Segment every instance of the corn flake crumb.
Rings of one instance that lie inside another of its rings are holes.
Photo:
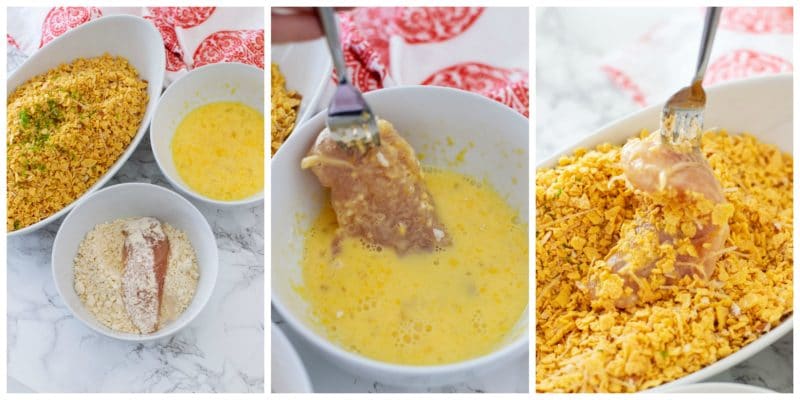
[[[730,234],[713,275],[705,279],[688,275],[673,283],[642,281],[640,293],[653,295],[639,305],[621,312],[611,303],[626,290],[621,277],[609,271],[603,260],[618,243],[623,227],[630,224],[644,199],[625,185],[619,162],[621,147],[605,143],[593,149],[579,149],[572,155],[562,156],[555,167],[538,169],[536,179],[536,278],[537,282],[536,371],[537,392],[633,392],[650,388],[690,374],[742,348],[792,314],[793,216],[793,158],[747,134],[730,135],[723,131],[707,132],[702,138],[702,149],[725,192],[727,203],[714,204],[697,200],[697,207],[683,212],[710,214],[714,225],[728,220]],[[666,275],[680,253],[695,254],[699,251],[686,240],[664,248],[643,234],[634,245],[652,247],[661,258],[654,268]],[[669,221],[669,229],[689,235],[695,228],[679,217]],[[601,267],[593,300],[589,294],[589,274]],[[571,284],[565,285],[563,277],[569,277]],[[562,188],[556,197],[552,188]]]

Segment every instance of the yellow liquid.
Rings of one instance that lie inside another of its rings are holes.
[[[330,249],[337,227],[335,214],[328,204],[307,233],[302,264],[304,285],[297,289],[309,303],[314,317],[324,328],[330,338],[344,347],[374,359],[401,364],[426,365],[455,362],[490,353],[508,335],[528,304],[528,249],[527,226],[517,222],[517,214],[489,185],[477,185],[463,175],[445,171],[428,171],[425,176],[425,181],[436,203],[437,211],[453,240],[453,245],[437,252],[412,254],[400,257],[391,249],[372,250],[357,239],[347,238],[342,243],[341,252],[334,258]]]
[[[264,116],[253,108],[238,102],[214,102],[199,107],[191,111],[180,123],[172,139],[171,146],[173,158],[178,174],[191,189],[211,199],[227,201],[240,200],[262,192],[264,185]]]

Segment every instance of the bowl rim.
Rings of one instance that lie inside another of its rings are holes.
[[[371,97],[385,93],[401,92],[408,91],[423,91],[445,93],[449,93],[450,95],[463,96],[482,102],[488,107],[493,107],[514,112],[509,114],[509,119],[515,119],[520,123],[524,123],[530,125],[530,120],[512,108],[502,103],[479,94],[461,89],[443,86],[427,85],[416,84],[414,85],[405,85],[378,89],[363,93],[364,98],[369,101]],[[290,141],[298,140],[300,139],[292,139],[298,137],[294,133],[298,132],[308,124],[312,123],[315,119],[327,114],[327,107],[309,117],[301,124],[297,126],[287,138],[281,148]],[[284,157],[280,149],[270,158],[270,165],[277,159],[281,159]],[[528,137],[529,144],[526,149],[530,161],[530,137]]]
[[[656,392],[695,383],[729,369],[739,363],[748,359],[768,346],[764,343],[774,343],[793,329],[793,313],[789,313],[779,324],[769,331],[761,335],[751,342],[725,357],[717,360],[694,372],[645,390],[642,392]],[[602,126],[580,140],[562,147],[543,160],[536,163],[535,170],[554,166],[562,155],[571,154],[577,148],[589,148],[605,141],[603,140],[597,141],[600,135],[644,114],[660,110],[663,106],[663,101],[625,115]],[[793,79],[793,73],[782,73],[724,82],[710,87],[706,90],[707,94],[722,90],[727,90],[761,84],[770,81],[787,81],[791,83]]]
[[[536,162],[535,169],[548,167],[556,164],[559,158],[563,155],[572,153],[576,148],[592,146],[597,143],[597,138],[599,134],[610,130],[618,125],[622,124],[628,120],[637,117],[641,114],[649,113],[663,108],[664,100],[650,105],[646,107],[624,115],[592,131],[592,133],[575,142],[561,147],[544,159]],[[770,81],[787,81],[791,83],[793,79],[793,73],[779,73],[770,75],[760,76],[730,81],[726,81],[706,88],[707,95],[720,90],[730,90],[731,88],[744,87]]]
[[[60,226],[54,238],[51,253],[51,276],[55,285],[57,293],[74,318],[101,335],[119,340],[133,342],[147,342],[173,335],[186,327],[204,310],[212,296],[217,282],[219,267],[219,250],[213,230],[205,217],[189,200],[177,193],[167,188],[150,183],[140,182],[130,182],[111,185],[93,193],[79,203],[74,209],[90,206],[90,201],[102,192],[119,190],[125,187],[137,187],[143,190],[161,191],[175,198],[177,202],[188,209],[190,213],[200,217],[203,227],[213,240],[212,252],[213,256],[210,261],[209,270],[203,273],[210,273],[211,285],[206,296],[199,298],[197,290],[191,302],[199,301],[198,306],[181,324],[172,323],[163,329],[158,330],[150,334],[135,334],[115,331],[107,327],[110,332],[106,332],[79,316],[75,309],[69,302],[63,301],[65,297],[61,289],[60,280],[56,273],[56,250],[62,234],[63,228],[70,223],[73,213],[69,213]],[[180,315],[182,316],[188,311],[186,310]],[[96,324],[103,325],[95,320]],[[74,270],[74,264],[70,267]],[[72,275],[74,281],[74,271]]]
[[[265,197],[266,185],[260,192],[245,199],[228,201],[213,199],[199,193],[184,184],[179,180],[167,173],[164,167],[166,161],[160,158],[155,148],[154,136],[158,134],[151,123],[149,134],[151,151],[161,173],[174,188],[197,200],[220,207],[255,206],[263,202]],[[153,113],[152,120],[154,122],[162,110],[161,103],[171,95],[176,96],[177,91],[176,86],[182,84],[193,87],[197,86],[190,84],[188,79],[194,79],[197,75],[205,74],[218,69],[226,70],[228,69],[249,70],[248,73],[254,72],[261,74],[262,80],[264,79],[264,70],[252,65],[236,62],[219,62],[221,63],[208,64],[194,69],[183,75],[173,82],[167,88],[161,95]],[[174,135],[173,131],[170,135]]]
[[[402,377],[447,374],[459,371],[465,371],[493,365],[497,361],[511,358],[529,351],[530,331],[530,297],[526,307],[519,316],[520,319],[527,314],[529,322],[518,336],[504,343],[490,352],[479,356],[451,363],[431,365],[412,365],[392,363],[378,360],[346,350],[322,335],[306,327],[299,317],[290,312],[278,298],[272,292],[271,303],[288,325],[304,339],[326,354],[370,370],[385,374],[398,375]],[[423,85],[408,85],[374,90],[363,94],[368,102],[372,97],[391,92],[400,92],[412,90],[448,93],[448,95],[465,96],[483,102],[483,106],[494,107],[505,110],[511,118],[517,118],[529,125],[529,120],[511,108],[503,104],[475,93],[459,89],[447,87]],[[297,132],[325,117],[327,108],[303,122],[302,126],[297,128]],[[293,134],[286,140],[300,140],[298,135]],[[275,160],[279,155],[284,153],[276,152],[271,161]],[[526,150],[530,155],[530,146]],[[526,136],[530,131],[525,131]]]
[[[297,116],[294,127],[287,138],[292,136],[304,123],[316,115],[318,105],[325,93],[325,89],[332,83],[333,65],[330,57],[325,57],[326,63],[324,70],[325,70],[317,86],[313,91],[312,96],[307,104],[307,106],[303,113]],[[288,47],[293,45],[296,43],[288,43],[272,46],[275,47]],[[272,157],[274,157],[283,147],[281,145]],[[315,40],[317,40],[324,41],[324,39],[320,38]],[[305,97],[306,95],[301,93],[301,95]]]
[[[663,393],[775,393],[775,391],[764,387],[734,382],[701,382],[684,385],[670,387],[669,390],[664,390]],[[711,387],[722,390],[711,392],[703,392],[693,391],[690,389],[696,389],[709,388]]]
[[[698,383],[703,380],[725,371],[742,362],[749,359],[793,330],[793,314],[788,314],[782,322],[774,328],[767,332],[761,335],[753,341],[727,356],[716,361],[692,373],[643,391],[644,392],[664,392],[675,388]]]
[[[273,342],[277,339],[281,346],[285,348],[286,355],[297,368],[297,370],[292,372],[298,375],[298,380],[303,390],[303,392],[310,393],[314,392],[313,386],[304,363],[296,349],[288,337],[278,325],[273,322],[271,325],[271,338]],[[270,348],[272,353],[272,361],[274,361],[274,353],[272,350],[274,347],[271,342]],[[272,389],[274,390],[275,382],[271,382]]]
[[[159,97],[148,99],[147,108],[135,135],[124,151],[102,176],[91,186],[73,201],[54,213],[28,226],[7,233],[7,237],[21,236],[34,232],[55,221],[66,214],[82,200],[101,189],[119,170],[129,159],[143,139],[157,108]],[[8,86],[8,82],[20,74],[32,60],[44,57],[42,51],[56,47],[78,32],[91,29],[97,29],[97,25],[114,24],[122,20],[135,21],[150,30],[151,34],[155,34],[163,45],[163,39],[155,26],[143,18],[131,15],[109,15],[92,20],[72,29],[57,37],[30,56],[15,70],[7,78],[7,96],[13,92]],[[166,67],[166,58],[163,48],[159,47],[156,52],[156,70],[164,71]],[[159,88],[163,88],[164,73],[158,73],[155,80],[148,80],[148,91],[150,86],[156,84]],[[70,62],[77,58],[73,57]]]

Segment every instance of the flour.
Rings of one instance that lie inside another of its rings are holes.
[[[123,232],[126,237],[123,249],[123,258],[124,262],[122,284],[123,301],[130,318],[139,331],[145,333],[150,333],[155,331],[157,327],[165,269],[167,265],[169,252],[169,242],[163,231],[161,222],[154,218],[147,217],[134,219],[127,222],[124,227]],[[160,258],[156,256],[157,246],[161,254]]]
[[[74,288],[85,307],[100,323],[115,331],[138,334],[143,332],[134,322],[124,302],[122,284],[125,269],[123,257],[126,226],[137,219],[129,218],[96,225],[86,236],[79,246],[78,253],[74,261]],[[195,252],[185,233],[164,222],[161,227],[170,244],[170,249],[164,282],[161,305],[158,314],[158,330],[182,314],[191,302],[195,292],[199,276],[199,272]],[[143,285],[156,285],[155,275],[143,281]],[[138,260],[146,264],[148,260]],[[134,229],[130,229],[129,236]]]

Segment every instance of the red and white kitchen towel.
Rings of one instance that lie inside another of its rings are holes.
[[[529,116],[528,55],[528,10],[524,8],[436,7],[382,7],[378,8],[359,8],[339,13],[341,35],[346,59],[353,83],[363,91],[393,86],[417,84],[447,86],[479,93],[505,104],[526,116]]]
[[[693,75],[704,18],[704,9],[686,9],[667,23],[655,27],[633,44],[610,55],[603,60],[602,68],[617,87],[629,94],[633,101],[642,106],[661,102],[681,87],[688,85]],[[704,82],[708,86],[727,81],[768,74],[791,73],[793,58],[792,50],[793,12],[792,7],[775,7],[741,8],[723,8]]]
[[[8,11],[7,42],[29,56],[46,44],[67,31],[86,22],[108,15],[121,14],[138,15],[152,22],[163,36],[167,61],[165,86],[193,68],[217,62],[240,62],[264,68],[264,12],[262,8],[172,7],[78,7],[22,8],[10,7]]]

